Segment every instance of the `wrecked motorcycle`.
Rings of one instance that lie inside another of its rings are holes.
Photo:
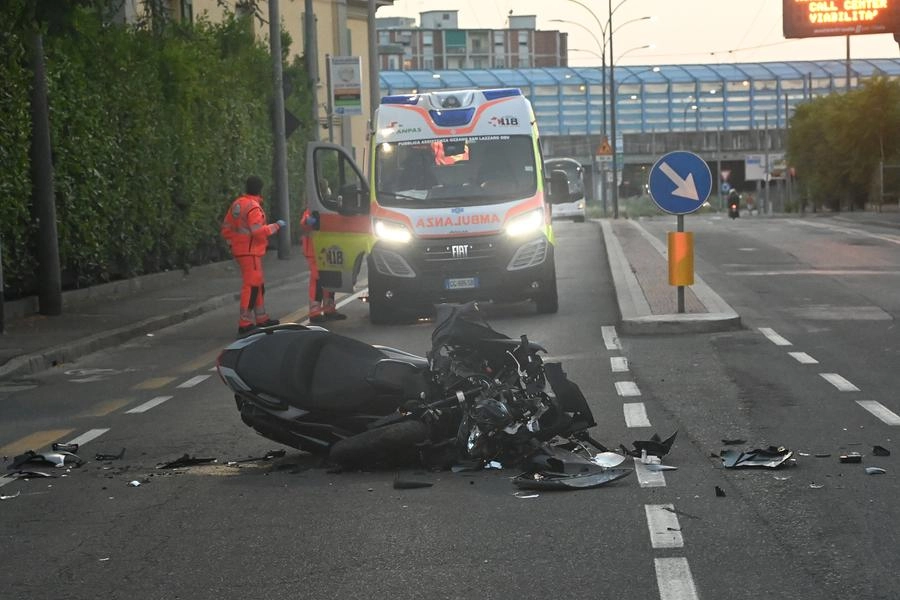
[[[493,330],[481,316],[476,303],[438,305],[431,350],[424,357],[386,346],[368,344],[318,327],[288,324],[269,327],[231,343],[220,355],[216,366],[222,379],[233,392],[243,422],[268,439],[327,458],[342,467],[373,467],[416,463],[441,469],[466,463],[482,466],[493,461],[508,464],[521,463],[540,453],[545,459],[560,448],[607,450],[586,431],[596,424],[580,388],[568,379],[559,362],[544,362],[539,354],[546,350],[523,335],[518,340]]]

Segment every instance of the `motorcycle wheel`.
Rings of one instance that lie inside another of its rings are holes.
[[[429,432],[427,426],[419,421],[409,420],[366,431],[340,441],[332,445],[329,455],[329,460],[345,468],[374,467],[391,467],[416,463],[419,454],[417,445],[427,440]]]

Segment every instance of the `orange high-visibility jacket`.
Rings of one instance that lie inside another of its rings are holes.
[[[267,246],[267,238],[277,232],[279,228],[278,223],[266,224],[266,216],[261,205],[261,196],[243,195],[236,199],[232,204],[223,221],[221,232],[222,236],[229,242],[234,256],[264,256]]]
[[[303,231],[302,246],[304,255],[308,258],[314,258],[315,254],[312,239],[312,232],[316,229],[308,224],[308,220],[311,215],[311,213],[307,207],[301,215],[300,224],[302,233]]]

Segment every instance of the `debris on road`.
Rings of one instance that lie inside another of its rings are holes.
[[[7,500],[15,498],[19,496],[21,492],[17,491],[15,494],[9,495],[0,495],[0,500]]]
[[[839,459],[841,463],[861,463],[862,459],[862,455],[857,452],[852,452],[840,456]]]
[[[715,493],[716,497],[726,497],[726,493],[721,487],[717,486],[715,486]]]
[[[724,450],[720,452],[723,465],[726,468],[743,468],[750,467],[773,468],[778,468],[787,463],[793,455],[793,451],[789,450],[784,447],[769,446],[765,449],[755,449],[746,451],[730,450]]]
[[[882,468],[878,467],[866,467],[865,470],[866,474],[870,475],[874,475],[885,474],[886,470]]]
[[[595,455],[591,458],[591,461],[599,466],[606,468],[611,468],[619,466],[627,458],[621,454],[614,452],[603,452]]]
[[[270,461],[276,458],[281,458],[285,456],[286,452],[285,450],[271,450],[259,457],[252,457],[244,459],[229,461],[225,464],[228,466],[252,462],[265,461]]]
[[[7,468],[10,470],[18,470],[21,466],[32,463],[47,464],[59,468],[67,466],[71,466],[80,467],[85,461],[75,454],[71,452],[65,451],[42,453],[37,453],[32,450],[28,450],[23,454],[14,457],[13,461]]]
[[[878,456],[891,456],[891,451],[879,445],[874,445],[872,451],[873,455]]]
[[[523,473],[513,479],[513,484],[520,489],[539,490],[585,489],[600,486],[618,480],[632,473],[632,469],[617,469],[613,468],[591,473],[580,473],[572,474],[545,472]]]
[[[218,460],[215,458],[199,458],[190,456],[185,454],[181,457],[169,462],[157,465],[156,469],[171,469],[192,466],[203,464],[213,463]]]
[[[644,454],[660,457],[664,456],[669,453],[676,437],[678,432],[676,431],[663,441],[658,434],[654,433],[652,437],[648,440],[633,442],[634,450],[629,450],[622,446],[619,447],[627,454],[631,456],[640,458]]]
[[[119,454],[96,453],[95,460],[100,461],[107,461],[118,460],[123,458],[125,453],[126,448],[122,448]]]
[[[433,486],[433,483],[429,482],[410,480],[404,480],[397,478],[393,484],[393,489],[419,489]]]
[[[77,453],[79,448],[79,444],[75,443],[52,443],[52,450],[55,452],[64,452]]]

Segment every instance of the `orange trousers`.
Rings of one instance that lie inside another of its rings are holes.
[[[243,327],[266,322],[269,318],[266,312],[264,302],[265,289],[264,284],[264,276],[262,264],[262,257],[249,255],[235,257],[241,273],[242,283],[240,302],[239,326]]]
[[[310,278],[308,291],[309,297],[309,316],[311,317],[333,313],[336,311],[333,291],[325,290],[321,287],[318,267],[314,255],[305,254],[308,264]]]

